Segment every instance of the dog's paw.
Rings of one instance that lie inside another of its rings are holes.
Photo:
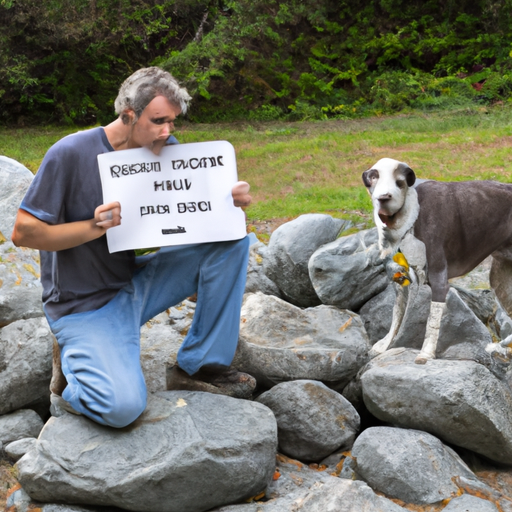
[[[372,359],[376,357],[382,353],[382,352],[377,351],[372,348],[368,353],[370,359]]]
[[[392,339],[391,337],[387,336],[386,337],[376,342],[370,350],[369,353],[370,358],[372,359],[377,356],[385,352],[388,348],[391,343]]]
[[[429,355],[419,354],[415,359],[415,364],[419,364],[423,365],[425,364],[430,360],[434,359],[433,357]]]

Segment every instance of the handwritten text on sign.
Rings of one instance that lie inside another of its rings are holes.
[[[246,235],[245,216],[241,209],[233,205],[231,190],[237,179],[236,159],[233,146],[227,141],[207,142],[165,146],[157,157],[148,148],[142,148],[110,152],[98,156],[104,203],[119,201],[121,206],[122,225],[107,230],[107,239],[110,252],[133,249],[240,239]]]

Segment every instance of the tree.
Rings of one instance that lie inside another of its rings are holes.
[[[137,69],[149,65],[157,56],[166,52],[169,47],[178,48],[194,36],[197,29],[195,20],[200,19],[208,5],[208,0],[170,1],[166,0],[74,0],[0,0],[0,115],[3,122],[64,122],[81,124],[107,121],[113,117],[113,101],[122,80]]]

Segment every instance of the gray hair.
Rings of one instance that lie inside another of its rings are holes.
[[[150,67],[140,69],[134,73],[124,81],[120,88],[119,93],[115,101],[115,111],[121,118],[126,125],[129,119],[125,113],[128,110],[133,110],[137,120],[150,102],[157,96],[164,96],[172,104],[180,107],[182,113],[186,113],[191,97],[185,88],[180,87],[176,79],[169,73],[157,67]]]

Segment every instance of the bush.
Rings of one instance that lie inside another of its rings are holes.
[[[120,0],[113,2],[106,0],[48,0],[44,2],[37,0],[0,0],[0,123],[57,123],[80,124],[106,123],[114,118],[113,103],[121,82],[136,69],[149,65],[170,45],[177,50],[185,37],[193,37],[196,31],[195,20],[202,18],[209,0],[182,1],[180,6],[175,0]]]
[[[250,111],[248,115],[248,119],[254,121],[273,121],[281,119],[284,117],[284,113],[280,107],[268,104],[264,104],[254,110]]]
[[[503,74],[495,72],[491,72],[485,79],[481,85],[481,88],[478,93],[482,100],[492,103],[509,100],[512,98],[512,73]]]
[[[477,101],[491,103],[511,97],[510,81],[512,20],[512,0],[367,0],[311,0],[145,0],[45,0],[0,0],[0,123],[54,122],[80,124],[110,121],[114,117],[112,103],[121,81],[139,67],[159,64],[177,77],[195,97],[189,116],[192,121],[267,120],[282,118],[301,120],[360,116],[372,113],[391,113],[417,106],[428,109]]]

